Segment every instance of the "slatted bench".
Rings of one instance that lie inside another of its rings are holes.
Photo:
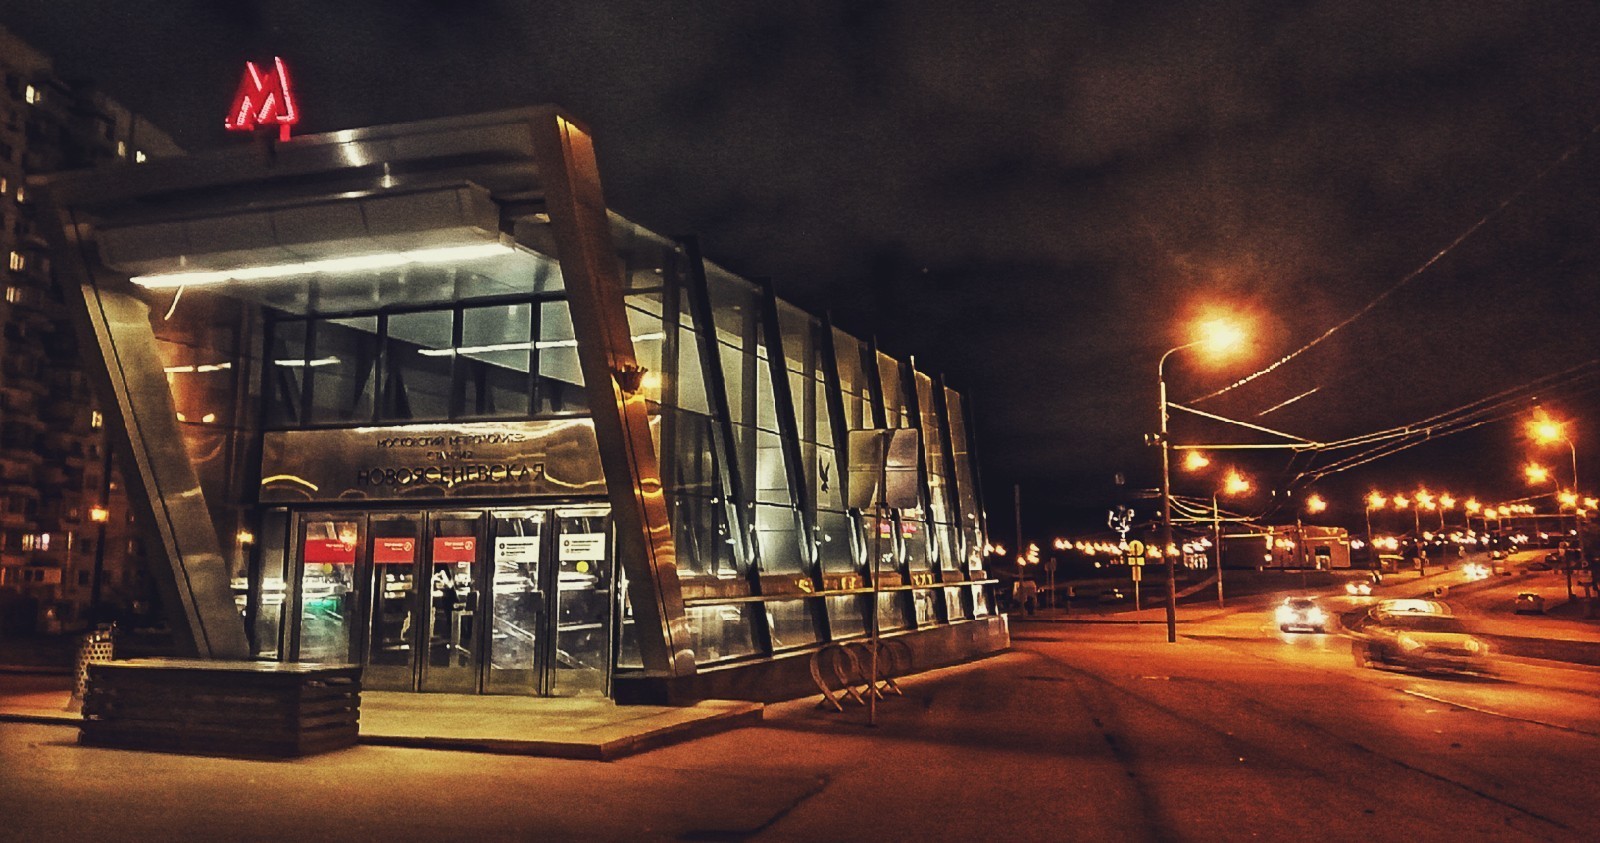
[[[354,665],[297,664],[150,658],[89,664],[79,744],[91,746],[242,757],[298,757],[355,745],[359,734],[360,668]]]

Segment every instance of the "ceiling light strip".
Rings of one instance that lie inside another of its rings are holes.
[[[130,279],[134,283],[150,289],[164,289],[239,281],[253,281],[302,275],[357,272],[392,268],[405,265],[446,263],[491,257],[510,253],[514,248],[503,243],[477,243],[468,245],[441,247],[323,259],[296,263],[245,267],[225,270],[166,273],[136,276]]]

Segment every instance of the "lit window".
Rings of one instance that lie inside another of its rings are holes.
[[[125,141],[117,141],[116,146],[116,156],[119,158],[127,158],[127,146]]]
[[[103,428],[103,416],[101,412],[95,409],[91,414],[90,424],[91,428],[97,430]]]
[[[147,159],[146,153],[141,150],[135,150],[134,157],[135,163],[144,163]]]
[[[25,186],[19,185],[16,191],[16,201],[20,204],[27,203],[27,194],[25,188]]]
[[[3,195],[9,192],[9,183],[7,177],[0,176],[0,195]]]
[[[7,286],[5,293],[5,300],[11,304],[16,304],[21,298],[21,293],[20,288]]]
[[[26,86],[24,96],[25,101],[30,104],[38,104],[42,98],[40,90],[31,84]]]
[[[10,252],[9,267],[12,271],[20,271],[24,269],[26,265],[25,255],[17,251]]]

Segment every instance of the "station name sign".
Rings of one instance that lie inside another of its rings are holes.
[[[472,498],[602,494],[606,488],[591,420],[584,419],[453,425],[417,425],[401,427],[276,431],[265,434],[260,501],[273,503],[310,501]]]

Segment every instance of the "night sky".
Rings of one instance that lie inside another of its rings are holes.
[[[0,23],[53,57],[61,75],[89,78],[193,150],[237,143],[220,125],[245,60],[282,55],[293,69],[307,133],[555,101],[589,124],[597,140],[609,202],[621,213],[660,233],[697,233],[710,258],[747,277],[772,277],[780,295],[916,361],[974,398],[986,496],[1000,536],[1010,536],[1012,484],[1020,482],[1030,536],[1103,526],[1105,504],[1155,485],[1158,459],[1140,437],[1156,427],[1156,362],[1201,313],[1234,312],[1252,320],[1247,355],[1209,368],[1198,354],[1180,352],[1167,366],[1173,400],[1323,442],[1415,423],[1495,395],[1505,399],[1457,436],[1440,424],[1430,443],[1308,484],[1305,473],[1344,455],[1265,452],[1237,459],[1258,478],[1257,512],[1317,489],[1335,502],[1330,515],[1355,528],[1367,487],[1447,488],[1493,500],[1528,494],[1518,467],[1531,451],[1518,424],[1537,400],[1553,414],[1578,419],[1573,431],[1583,474],[1600,481],[1599,355],[1600,5],[1589,2],[1031,2],[418,2],[0,1]],[[1174,441],[1254,441],[1254,435],[1174,415]],[[1287,356],[1289,361],[1234,389],[1196,401]],[[1565,448],[1542,455],[1570,477]],[[1204,494],[1206,480],[1183,478],[1179,491]]]

